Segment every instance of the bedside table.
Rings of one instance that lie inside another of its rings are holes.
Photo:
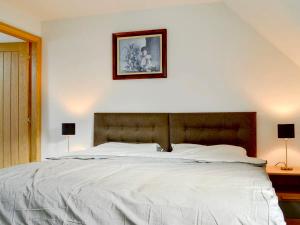
[[[300,167],[294,167],[294,169],[290,171],[281,170],[279,166],[278,167],[274,166],[266,166],[266,172],[267,172],[275,190],[279,200],[279,204],[285,216],[288,225],[300,225]]]

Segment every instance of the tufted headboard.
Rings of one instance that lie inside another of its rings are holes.
[[[95,113],[94,118],[94,145],[98,145],[107,142],[118,142],[141,143],[158,143],[161,147],[165,149],[169,149],[169,128],[168,113]]]
[[[95,113],[94,120],[94,145],[98,145],[107,142],[120,142],[143,143],[159,143],[164,149],[171,150],[170,143],[191,143],[207,145],[224,144],[229,144],[244,147],[247,151],[248,156],[256,156],[256,112],[221,112],[219,113]]]
[[[170,131],[170,143],[190,143],[207,145],[224,144],[236,145],[246,148],[248,156],[256,157],[256,112],[233,112],[231,113],[173,113],[169,115]]]

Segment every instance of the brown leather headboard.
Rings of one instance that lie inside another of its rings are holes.
[[[234,145],[244,147],[247,151],[248,156],[256,157],[256,112],[235,112],[233,113],[173,113],[169,115],[170,131],[170,143],[191,143],[207,145],[226,144]]]
[[[94,146],[107,142],[118,142],[141,143],[158,143],[161,147],[165,149],[169,149],[169,128],[168,113],[95,113],[94,118]]]
[[[98,145],[107,142],[120,142],[143,143],[158,143],[165,149],[170,151],[170,143],[191,143],[207,145],[224,144],[236,145],[244,147],[247,151],[248,156],[256,156],[256,112],[240,112],[224,113],[95,113],[94,122],[94,145]]]

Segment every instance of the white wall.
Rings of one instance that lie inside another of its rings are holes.
[[[291,164],[300,166],[300,69],[291,61],[258,34],[222,3],[214,3],[195,6],[176,7],[167,9],[122,13],[49,22],[43,24],[44,45],[43,110],[43,141],[42,145],[43,157],[65,151],[67,142],[61,135],[61,122],[77,122],[77,135],[71,138],[72,151],[92,146],[93,112],[192,112],[225,111],[258,111],[258,154],[272,163],[284,159],[283,142],[277,139],[277,122],[296,122],[296,139],[290,142],[290,152]],[[149,29],[155,28],[168,28],[168,79],[129,80],[113,81],[111,77],[111,34],[115,32]]]
[[[32,33],[36,35],[41,35],[41,21],[36,17],[28,13],[21,9],[20,9],[15,5],[10,4],[6,1],[0,1],[0,21],[28,32]]]

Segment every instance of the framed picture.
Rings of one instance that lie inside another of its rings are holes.
[[[157,78],[167,78],[167,29],[160,29],[156,30],[139,31],[129,32],[115,33],[112,35],[113,47],[113,80],[126,79],[134,79]]]

